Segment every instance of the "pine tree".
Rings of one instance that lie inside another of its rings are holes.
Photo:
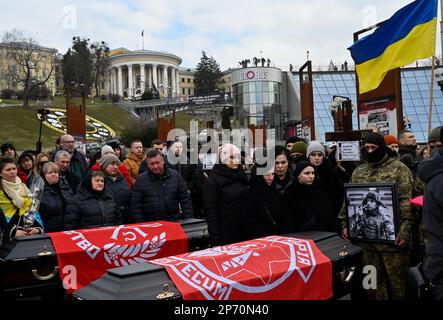
[[[203,95],[212,94],[217,91],[217,87],[218,81],[221,76],[220,66],[212,56],[210,58],[206,55],[205,51],[202,51],[202,56],[199,62],[196,67],[195,78],[195,89],[196,95]]]

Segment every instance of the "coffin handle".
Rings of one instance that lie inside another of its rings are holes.
[[[344,270],[340,272],[340,277],[342,282],[345,283],[349,283],[353,277],[355,273],[355,267],[350,267],[352,268],[347,269],[349,268],[342,269]],[[347,271],[349,273],[346,275]]]
[[[59,270],[59,268],[60,267],[56,266],[54,267],[54,271],[50,274],[46,276],[42,276],[39,274],[37,269],[32,269],[32,273],[35,278],[41,281],[47,281],[51,279],[56,276]]]

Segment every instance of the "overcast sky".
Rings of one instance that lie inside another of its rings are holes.
[[[369,1],[351,0],[183,0],[60,0],[54,1],[42,0],[3,1],[0,13],[0,33],[16,28],[33,37],[43,46],[52,47],[63,53],[70,47],[72,36],[87,37],[94,41],[106,41],[111,49],[121,47],[131,50],[142,49],[143,43],[140,31],[144,30],[144,49],[166,51],[177,55],[183,59],[182,67],[195,67],[201,56],[202,49],[217,60],[223,70],[238,66],[238,61],[256,56],[270,58],[275,66],[287,70],[290,64],[300,67],[306,60],[306,52],[310,51],[310,57],[314,65],[327,65],[331,59],[339,65],[345,61],[352,61],[347,49],[352,42],[354,32],[388,18],[401,7],[411,2],[411,0],[373,0]],[[437,45],[437,53],[441,51]]]

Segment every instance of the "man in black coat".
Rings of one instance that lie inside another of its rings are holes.
[[[72,172],[80,181],[89,173],[87,161],[85,156],[76,150],[74,137],[68,134],[66,134],[61,136],[60,141],[60,149],[68,152],[71,156],[69,168],[71,173]]]
[[[427,235],[426,252],[426,260],[423,269],[426,276],[429,280],[438,276],[442,278],[443,268],[443,147],[436,149],[431,153],[431,157],[427,160],[422,161],[418,167],[418,175],[420,179],[426,183],[424,196],[423,217],[424,227]],[[443,279],[440,278],[438,285],[432,290],[432,298],[436,300],[443,300]]]
[[[148,170],[137,178],[133,190],[131,201],[131,216],[133,222],[139,222],[165,220],[170,221],[186,218],[191,218],[193,215],[193,208],[189,192],[183,179],[177,171],[167,168],[163,154],[157,150],[152,150],[147,153]]]
[[[54,155],[54,162],[58,167],[60,170],[60,178],[64,180],[69,186],[74,194],[76,194],[78,186],[79,185],[81,180],[74,174],[70,171],[70,166],[71,156],[67,151],[63,150],[58,150]]]

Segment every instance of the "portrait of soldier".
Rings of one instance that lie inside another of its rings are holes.
[[[376,191],[369,191],[363,200],[361,205],[356,213],[351,216],[351,235],[356,238],[359,238],[375,240],[395,240],[395,229],[393,223],[393,218],[388,213],[388,208],[380,199],[380,194]]]

